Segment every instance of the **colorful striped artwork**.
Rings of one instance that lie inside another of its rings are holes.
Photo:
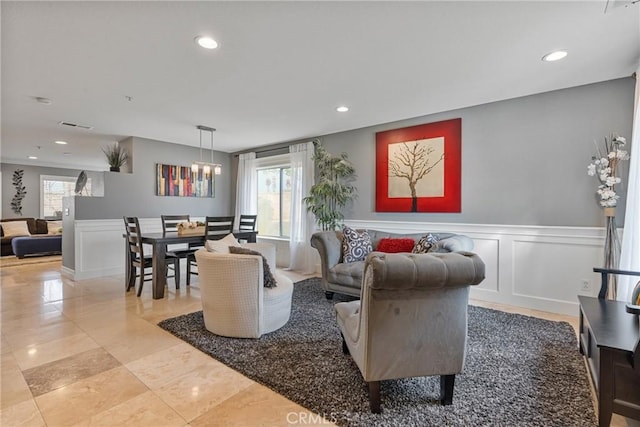
[[[161,164],[156,164],[156,195],[161,196],[196,197],[214,197],[213,173],[205,175],[201,169],[196,172],[192,172],[191,167]]]

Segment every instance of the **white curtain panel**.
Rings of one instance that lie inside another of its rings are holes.
[[[631,271],[640,271],[640,108],[640,66],[636,73],[635,101],[633,117],[633,127],[631,141],[627,141],[627,148],[630,152],[629,176],[624,226],[619,269]],[[623,301],[630,301],[632,289],[640,278],[636,276],[621,276],[618,279],[617,299]]]
[[[310,238],[314,230],[315,224],[313,215],[308,212],[302,199],[307,196],[314,181],[314,165],[313,161],[314,147],[312,142],[293,145],[289,147],[291,163],[291,219],[290,242],[290,258],[289,269],[308,274],[315,272],[314,250],[310,245]]]
[[[257,202],[256,159],[256,152],[250,152],[239,155],[236,198],[235,221],[235,229],[239,224],[239,219],[241,214],[250,215],[257,215]]]

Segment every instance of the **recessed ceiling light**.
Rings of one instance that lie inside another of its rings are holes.
[[[567,56],[567,52],[562,50],[558,50],[547,54],[542,57],[542,60],[547,62],[551,62],[559,60],[564,58]]]
[[[218,43],[212,38],[207,36],[197,36],[195,39],[196,43],[200,46],[207,49],[214,49],[218,47]]]
[[[340,106],[336,108],[336,111],[341,112],[345,112],[349,111],[349,108],[345,106]]]
[[[54,140],[55,144],[64,145],[65,145],[69,144],[65,141],[60,140],[56,140],[55,142]]]
[[[28,156],[28,159],[34,160],[39,158],[35,156],[34,156]]]

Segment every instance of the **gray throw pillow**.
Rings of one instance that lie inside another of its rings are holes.
[[[343,225],[343,238],[342,242],[343,260],[346,263],[350,263],[364,260],[368,254],[372,251],[372,245],[370,237],[367,230],[359,231]]]
[[[263,262],[263,270],[264,274],[263,281],[264,287],[268,288],[272,288],[277,286],[276,281],[270,269],[270,267],[265,257],[258,252],[253,250],[241,247],[233,246],[229,246],[229,253],[233,254],[250,255],[261,255]]]
[[[437,249],[437,243],[440,239],[436,236],[430,233],[422,237],[421,237],[414,247],[412,253],[422,253],[435,252]]]

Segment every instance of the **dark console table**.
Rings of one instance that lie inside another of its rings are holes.
[[[587,359],[590,374],[597,392],[598,398],[599,426],[609,426],[613,412],[632,418],[640,420],[640,324],[639,317],[626,312],[624,302],[614,301],[584,296],[579,296],[580,310],[580,328],[579,333],[580,351]]]

